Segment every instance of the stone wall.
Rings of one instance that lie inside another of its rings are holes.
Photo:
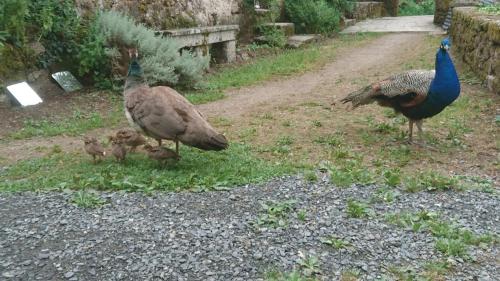
[[[159,30],[178,27],[205,26],[221,24],[238,24],[242,13],[241,6],[242,0],[119,0],[76,0],[76,5],[81,14],[92,12],[98,9],[111,9],[125,12],[148,26]]]
[[[384,2],[374,1],[359,1],[361,2],[356,2],[356,7],[355,7],[352,15],[347,15],[351,18],[353,18],[357,20],[363,20],[369,18],[375,18],[382,17],[386,15],[385,5]]]
[[[490,15],[479,13],[475,7],[462,7],[453,9],[453,13],[452,24],[449,30],[455,52],[462,61],[470,67],[479,77],[485,81],[489,89],[495,93],[500,94],[500,15]]]

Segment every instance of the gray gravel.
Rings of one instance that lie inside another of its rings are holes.
[[[391,276],[388,272],[389,266],[410,266],[418,270],[427,262],[444,257],[434,249],[434,238],[427,232],[416,233],[385,223],[384,214],[400,211],[432,210],[440,213],[442,218],[451,220],[478,233],[500,233],[500,215],[496,208],[500,202],[498,195],[478,192],[457,192],[402,194],[392,203],[375,203],[371,206],[375,214],[369,219],[348,218],[345,211],[347,199],[369,200],[376,190],[375,186],[340,189],[325,183],[307,183],[299,177],[285,177],[260,185],[249,185],[226,191],[198,193],[160,193],[149,196],[143,194],[114,192],[100,194],[108,203],[98,209],[84,209],[69,203],[71,195],[63,193],[44,193],[0,194],[0,280],[262,280],[267,272],[274,269],[286,272],[298,269],[300,256],[313,256],[319,259],[319,280],[338,280],[341,272],[354,269],[360,272],[362,281]],[[464,261],[457,257],[449,260],[457,266],[447,280],[500,280],[498,245],[482,249],[474,246],[468,250],[473,261]],[[297,200],[295,211],[289,212],[287,227],[277,228],[254,224],[262,212],[261,203],[271,200],[282,201],[290,199]],[[321,238],[334,234],[349,242],[352,247],[340,251],[322,243]],[[306,220],[302,221],[297,217],[298,210],[306,210]]]

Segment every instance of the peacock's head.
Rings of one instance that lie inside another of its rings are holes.
[[[446,38],[442,40],[440,45],[440,49],[446,51],[448,51],[451,46],[451,44],[449,40],[449,38]]]
[[[128,71],[127,75],[130,76],[142,76],[143,73],[138,61],[138,52],[137,48],[131,48],[133,49],[128,49],[129,56],[130,58],[130,62]]]

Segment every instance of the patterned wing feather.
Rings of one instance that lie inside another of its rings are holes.
[[[401,95],[405,95],[409,93],[415,93],[421,96],[426,96],[430,87],[430,85],[436,73],[432,70],[413,70],[394,75],[387,79],[380,82],[380,89],[379,94],[388,97],[393,97]]]

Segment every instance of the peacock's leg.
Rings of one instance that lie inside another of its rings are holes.
[[[410,119],[409,120],[409,141],[407,142],[412,143],[413,141],[413,126],[414,120]]]
[[[177,140],[175,140],[176,148],[176,152],[178,156],[179,154],[179,141]]]
[[[159,148],[162,144],[162,139],[157,139],[158,143]]]
[[[423,129],[422,131],[423,120],[419,120],[415,121],[416,124],[418,129],[418,133],[420,141],[423,141]]]

